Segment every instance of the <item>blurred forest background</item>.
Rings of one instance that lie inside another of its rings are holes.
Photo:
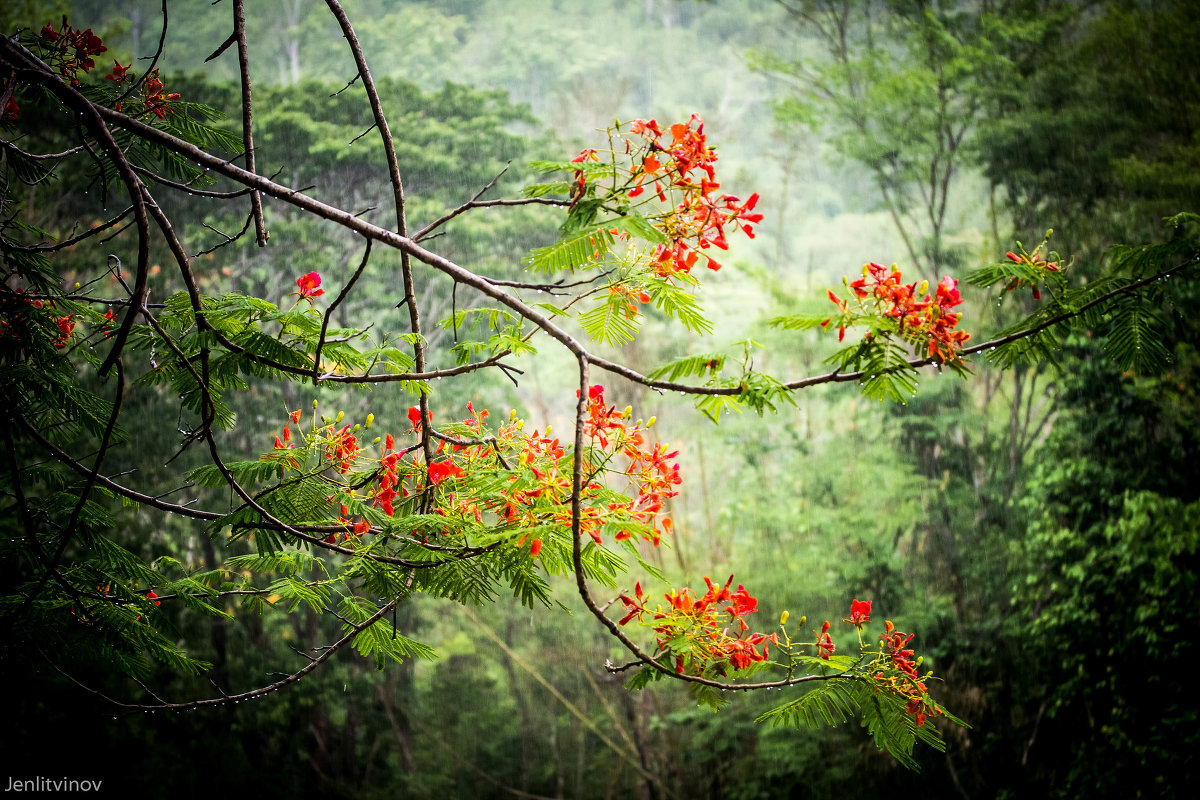
[[[801,393],[776,416],[725,415],[716,426],[679,399],[608,379],[611,400],[658,419],[658,436],[681,450],[685,482],[672,510],[678,534],[655,557],[676,585],[736,574],[760,599],[763,630],[780,611],[837,620],[857,596],[909,631],[943,681],[931,692],[972,729],[947,729],[948,752],[919,751],[920,774],[903,770],[855,724],[806,734],[753,723],[771,698],[737,697],[719,714],[697,707],[681,687],[629,692],[602,665],[620,652],[595,624],[557,609],[525,609],[508,596],[469,610],[423,597],[401,605],[400,626],[440,656],[383,670],[347,652],[290,690],[251,704],[173,715],[120,715],[35,662],[3,668],[16,711],[7,724],[26,748],[6,752],[10,765],[105,779],[105,788],[164,796],[236,792],[261,797],[859,798],[902,792],[933,798],[1152,797],[1181,795],[1196,778],[1200,720],[1193,684],[1200,605],[1197,589],[1200,483],[1197,318],[1185,309],[1158,309],[1173,321],[1169,373],[1122,375],[1103,360],[1103,327],[1074,338],[1057,365],[994,371],[979,361],[966,381],[931,371],[910,403],[881,405],[837,385]],[[1055,249],[1074,258],[1071,281],[1097,277],[1109,245],[1160,240],[1163,216],[1200,209],[1200,16],[1188,0],[1153,2],[690,0],[344,0],[383,93],[417,227],[466,199],[511,163],[495,194],[513,196],[531,177],[528,160],[573,156],[616,119],[702,117],[723,162],[726,191],[762,194],[760,234],[708,280],[700,301],[716,325],[712,338],[680,334],[652,315],[637,342],[612,354],[642,372],[682,354],[754,347],[756,367],[783,378],[818,373],[833,338],[767,327],[770,317],[829,308],[824,292],[867,261],[898,262],[906,276],[936,280],[997,260],[1019,240],[1032,249],[1052,225]],[[387,220],[389,189],[378,142],[359,86],[335,95],[355,73],[336,26],[321,0],[254,0],[247,4],[259,170],[341,206]],[[208,288],[282,299],[299,273],[317,269],[330,280],[353,269],[359,254],[349,236],[268,202],[269,248],[246,240],[201,259]],[[213,678],[231,693],[295,664],[293,648],[330,640],[336,620],[265,615],[240,624],[181,622],[180,638],[215,665]],[[229,3],[171,2],[162,63],[170,90],[225,110],[238,130],[235,57],[203,63],[232,30]],[[95,29],[121,64],[154,53],[163,27],[158,0],[5,3],[4,31],[58,21]],[[477,374],[431,397],[439,420],[461,414],[465,403],[562,425],[574,377],[548,352],[524,363],[519,385]],[[545,209],[496,209],[454,223],[435,249],[491,276],[518,277],[523,253],[552,239],[558,220]],[[244,393],[237,432],[247,458],[268,445],[285,410],[311,404],[398,422],[412,398],[384,391],[343,394],[288,385]],[[112,457],[158,492],[174,490],[186,463],[162,464],[177,449],[177,407],[167,398],[139,409],[135,440]],[[124,546],[199,566],[214,562],[213,543],[199,526],[118,510]],[[63,183],[29,189],[34,223],[66,236],[74,219],[105,219],[102,199],[75,192]],[[990,299],[965,287],[964,327],[981,339],[1033,307],[1027,292]],[[176,196],[170,209],[196,250],[216,244],[243,219]],[[386,253],[375,256],[372,291],[342,313],[393,325],[399,293]],[[166,678],[165,698],[212,694],[210,685]],[[431,332],[432,366],[450,366],[450,331]],[[105,253],[80,246],[59,262],[84,272]],[[448,295],[422,312],[438,320],[451,311]],[[87,676],[120,697],[137,688]]]

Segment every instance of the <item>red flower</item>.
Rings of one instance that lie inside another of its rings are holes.
[[[114,68],[109,74],[105,76],[107,79],[115,81],[119,83],[124,82],[127,76],[127,73],[132,64],[128,65],[120,65],[118,61],[114,60]]]
[[[542,547],[542,543],[540,539],[533,539],[531,543],[531,549],[530,547],[531,556],[536,558],[539,554]]]
[[[751,596],[742,584],[739,584],[737,591],[732,594],[731,599],[733,603],[729,610],[733,614],[738,617],[757,611],[757,599]]]
[[[320,288],[322,280],[319,273],[314,271],[306,274],[297,279],[298,293],[305,298],[310,298],[320,296],[324,294],[324,290]]]
[[[830,623],[826,620],[823,624],[821,633],[818,637],[817,642],[818,653],[822,659],[828,660],[831,654],[836,651],[836,647],[829,633]]]
[[[56,348],[61,349],[65,346],[75,327],[74,315],[68,315],[56,319],[55,323],[61,334],[55,339],[54,344]]]
[[[431,483],[436,484],[450,476],[461,477],[465,474],[461,467],[448,460],[433,463],[429,467],[429,475]]]
[[[871,601],[860,601],[856,599],[852,600],[850,618],[842,620],[853,624],[860,630],[870,619]]]
[[[73,43],[76,49],[75,59],[86,73],[96,65],[91,56],[99,54],[107,50],[99,37],[95,36],[90,28],[81,32],[75,32]]]
[[[630,134],[645,134],[648,132],[655,137],[659,137],[664,134],[658,122],[654,119],[647,121],[638,119],[631,123]]]
[[[161,601],[157,600],[158,596],[152,589],[146,591],[145,595],[147,599],[153,600],[156,606],[161,606]]]

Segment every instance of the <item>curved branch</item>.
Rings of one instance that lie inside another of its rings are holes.
[[[403,598],[398,595],[363,622],[352,627],[341,639],[321,649],[321,655],[313,657],[301,652],[310,661],[304,667],[268,685],[237,694],[229,695],[222,693],[221,697],[175,703],[161,702],[154,704],[125,703],[110,697],[78,680],[63,670],[51,659],[41,652],[51,667],[81,688],[115,706],[132,711],[183,710],[224,705],[257,698],[294,684],[317,668],[345,646],[353,642],[361,633],[387,615]]]

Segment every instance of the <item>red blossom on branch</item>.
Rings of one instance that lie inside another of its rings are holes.
[[[854,625],[860,630],[868,621],[869,623],[872,601],[861,601],[854,599],[851,604],[851,608],[850,617],[842,620]]]
[[[894,265],[890,268],[874,262],[864,265],[862,278],[847,283],[855,296],[848,300],[840,297],[831,290],[827,292],[829,298],[838,308],[839,343],[844,338],[845,328],[862,318],[881,317],[895,321],[897,334],[921,347],[928,357],[943,362],[957,359],[964,343],[970,339],[970,334],[956,328],[962,315],[951,310],[963,302],[955,279],[947,276],[937,283],[933,296],[928,295],[929,282],[904,284],[900,270]],[[831,317],[822,323],[820,327],[827,327],[836,319]],[[857,300],[857,307],[851,308],[851,300]]]
[[[299,277],[296,282],[298,287],[297,293],[304,298],[311,298],[321,296],[326,292],[320,288],[322,281],[321,275],[317,272],[313,271]]]

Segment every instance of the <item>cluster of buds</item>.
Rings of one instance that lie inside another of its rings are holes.
[[[1020,264],[1028,268],[1036,274],[1037,278],[1025,278],[1015,277],[1011,279],[1007,286],[1007,291],[1011,292],[1018,288],[1024,283],[1029,283],[1033,300],[1040,301],[1042,298],[1040,286],[1051,273],[1059,273],[1062,269],[1062,262],[1054,258],[1047,258],[1042,252],[1048,241],[1043,241],[1031,254],[1027,252],[1018,244],[1019,254],[1012,251],[1006,252],[1005,257],[1016,264]],[[1047,240],[1052,232],[1047,230]]]

